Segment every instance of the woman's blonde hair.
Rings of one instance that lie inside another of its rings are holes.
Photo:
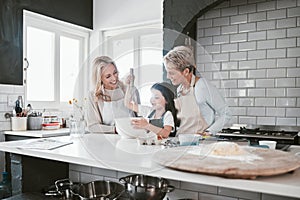
[[[193,50],[190,47],[186,46],[178,46],[176,47],[175,47],[167,53],[164,57],[164,64],[167,65],[167,63],[171,63],[175,65],[173,66],[176,66],[176,69],[182,72],[185,68],[189,68],[194,74],[196,70],[195,61]]]
[[[115,63],[110,57],[106,56],[100,56],[96,58],[95,58],[93,62],[93,63],[92,82],[95,88],[94,89],[94,93],[95,101],[97,101],[100,99],[104,100],[105,101],[111,101],[111,97],[109,95],[105,94],[104,93],[104,88],[103,84],[102,79],[101,80],[103,68],[110,64],[114,65],[117,70],[117,68]]]

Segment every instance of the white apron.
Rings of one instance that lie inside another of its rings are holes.
[[[114,119],[117,118],[130,117],[130,113],[128,109],[128,108],[125,107],[124,103],[124,99],[119,99],[121,100],[106,102],[104,102],[103,111],[103,123],[109,125],[113,125],[115,124]]]
[[[202,133],[208,126],[208,125],[204,119],[201,114],[194,95],[194,89],[195,77],[193,76],[190,89],[188,93],[175,99],[175,106],[178,111],[177,116],[179,120],[180,118],[180,126],[178,130],[177,131],[177,135],[180,134],[189,134]]]

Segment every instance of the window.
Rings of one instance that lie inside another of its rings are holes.
[[[68,101],[74,98],[81,99],[86,96],[87,86],[85,77],[88,73],[88,67],[84,66],[85,60],[87,57],[89,30],[64,22],[47,17],[27,11],[24,11],[24,57],[29,61],[29,66],[25,74],[25,94],[26,102],[32,104],[34,108],[41,109],[55,108],[57,109],[66,107]]]
[[[148,106],[151,95],[150,88],[154,82],[163,82],[163,38],[162,30],[159,24],[151,24],[149,25],[137,26],[128,28],[106,31],[103,32],[104,44],[104,52],[113,58],[117,64],[121,79],[125,77],[129,72],[130,68],[134,68],[135,78],[135,84],[139,90],[141,98],[141,103]]]

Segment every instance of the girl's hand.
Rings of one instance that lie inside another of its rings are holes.
[[[142,118],[138,119],[133,119],[131,120],[131,124],[132,124],[134,128],[145,129],[146,129],[149,124],[150,123],[146,120],[148,119]]]

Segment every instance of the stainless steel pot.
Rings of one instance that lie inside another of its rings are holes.
[[[78,191],[73,190],[72,193],[73,193],[73,197],[76,196],[81,200],[90,200],[94,199],[101,200],[114,200],[118,198],[123,194],[124,190],[124,186],[119,183],[110,181],[100,180],[99,181],[95,181],[84,184],[82,184],[78,187]]]
[[[166,194],[166,193],[170,192],[174,190],[174,186],[170,186],[168,181],[166,179],[155,177],[143,175],[128,175],[130,176],[123,177],[118,180],[123,184],[124,184],[126,193],[133,199],[136,200],[160,200],[164,198]]]

